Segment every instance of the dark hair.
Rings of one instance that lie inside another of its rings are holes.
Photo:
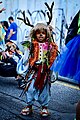
[[[9,27],[9,25],[7,21],[3,21],[4,26],[7,28]]]
[[[10,20],[14,20],[12,16],[11,16],[7,19]]]

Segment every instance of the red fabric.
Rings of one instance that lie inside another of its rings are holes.
[[[46,78],[47,72],[47,65],[45,63],[43,66],[41,65],[38,66],[38,70],[37,77],[34,84],[35,87],[41,90],[42,89]]]

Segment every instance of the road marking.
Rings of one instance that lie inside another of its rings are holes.
[[[67,87],[69,87],[75,89],[80,90],[80,89],[77,85],[73,85],[68,83],[65,83],[60,81],[56,81],[55,83],[63,85]]]

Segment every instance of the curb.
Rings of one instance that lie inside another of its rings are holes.
[[[77,80],[71,79],[66,77],[60,76],[58,76],[58,80],[64,82],[74,85],[79,86],[79,84]]]

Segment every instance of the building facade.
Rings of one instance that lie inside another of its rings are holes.
[[[51,8],[52,3],[54,2],[53,8],[52,11],[52,19],[50,24],[51,24],[54,29],[55,33],[56,33],[55,38],[55,42],[58,44],[59,48],[65,44],[65,39],[67,32],[67,30],[72,20],[76,14],[80,9],[80,0],[72,0],[74,1],[68,0],[41,0],[43,1],[39,0],[3,0],[2,2],[4,3],[0,4],[0,8],[4,7],[5,9],[6,7],[6,10],[0,14],[1,21],[5,20],[9,20],[8,19],[9,16],[13,16],[18,26],[18,41],[19,43],[24,40],[27,39],[28,39],[29,32],[32,27],[31,27],[28,25],[27,25],[22,21],[18,19],[18,17],[24,19],[22,12],[23,14],[23,10],[24,12],[26,17],[29,19],[30,23],[34,25],[35,24],[39,21],[42,21],[46,23],[50,20],[49,19],[47,15],[47,12],[50,12],[48,8],[45,3],[47,3],[50,8]]]

